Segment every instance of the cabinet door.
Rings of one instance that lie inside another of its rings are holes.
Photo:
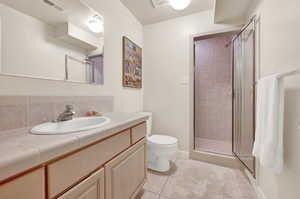
[[[146,178],[146,153],[145,138],[139,142],[123,153],[105,165],[105,172],[106,194],[106,199],[130,199],[135,197],[139,192],[143,186]]]
[[[104,169],[101,169],[79,184],[70,190],[60,197],[58,198],[61,199],[104,199]]]
[[[76,153],[59,160],[48,165],[48,198],[56,198],[56,196],[65,191],[70,186],[80,181],[84,177],[95,170],[121,152],[125,150],[130,147],[130,130],[127,130],[120,133],[86,148]]]
[[[44,199],[45,197],[45,186],[44,181],[45,183],[44,172],[44,168],[41,168],[36,170],[21,177],[20,177],[0,186],[0,198],[3,199]]]
[[[135,143],[140,140],[146,136],[146,122],[144,122],[136,126],[131,129],[131,142],[134,143]]]

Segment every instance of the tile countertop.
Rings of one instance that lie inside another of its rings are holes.
[[[34,135],[29,132],[31,127],[12,130],[5,132],[0,132],[0,182],[19,173],[42,164],[48,161],[89,144],[112,135],[117,132],[121,131],[131,126],[139,123],[147,119],[148,116],[142,113],[120,113],[115,112],[103,114],[111,119],[111,122],[100,128],[75,133],[59,135]]]

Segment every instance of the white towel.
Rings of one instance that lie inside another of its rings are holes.
[[[261,79],[258,81],[257,94],[256,131],[256,137],[254,145],[253,154],[255,156],[259,159],[262,165],[268,168],[270,168],[276,173],[280,173],[283,169],[283,126],[284,104],[284,87],[283,78],[280,78],[278,74],[275,74]]]

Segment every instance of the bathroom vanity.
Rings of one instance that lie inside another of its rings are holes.
[[[24,141],[26,136],[30,137],[32,143],[39,140],[48,138],[49,142],[47,147],[38,146],[40,163],[36,165],[37,161],[29,161],[25,159],[31,157],[29,154],[13,154],[14,159],[7,160],[7,157],[0,161],[0,199],[27,199],[52,199],[56,198],[63,199],[130,199],[135,197],[139,193],[143,186],[146,178],[146,129],[145,116],[137,114],[127,114],[119,115],[115,113],[107,116],[111,118],[111,123],[101,128],[68,135],[58,135],[51,139],[51,135],[32,135],[27,132],[1,138],[1,142],[14,138]],[[55,150],[57,143],[56,139],[62,138],[66,140],[59,144],[60,151]],[[21,168],[12,168],[20,161],[24,166]],[[19,146],[11,144],[11,151],[19,151],[12,148]],[[73,146],[75,141],[76,148]]]

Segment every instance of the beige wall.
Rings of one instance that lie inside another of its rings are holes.
[[[181,150],[189,150],[189,130],[191,118],[189,113],[190,93],[189,81],[190,71],[190,42],[191,34],[198,34],[212,31],[221,30],[228,27],[224,25],[215,25],[213,22],[213,11],[205,11],[199,13],[162,22],[150,25],[144,26],[144,70],[145,74],[144,81],[144,110],[153,112],[153,133],[165,134],[178,137]]]
[[[115,111],[137,111],[142,109],[142,97],[143,91],[135,89],[126,89],[122,87],[122,37],[124,34],[141,46],[143,45],[142,38],[142,26],[130,12],[123,5],[119,0],[112,0],[108,1],[102,0],[84,0],[93,8],[104,16],[105,22],[105,36],[104,40],[105,46],[105,58],[104,63],[105,85],[92,85],[69,83],[54,81],[0,76],[0,95],[82,95],[107,95],[115,97]]]
[[[283,1],[279,0],[264,0],[256,12],[261,17],[261,30],[260,32],[261,42],[260,46],[261,50],[261,56],[260,69],[261,77],[278,72],[283,72],[296,67],[300,68],[300,20],[300,0]],[[284,172],[278,175],[272,173],[267,169],[258,164],[257,179],[258,184],[267,199],[280,199],[284,198],[291,199],[298,199],[300,194],[299,184],[300,185],[300,127],[300,76],[285,77],[286,84],[285,95],[285,112],[284,135]]]

